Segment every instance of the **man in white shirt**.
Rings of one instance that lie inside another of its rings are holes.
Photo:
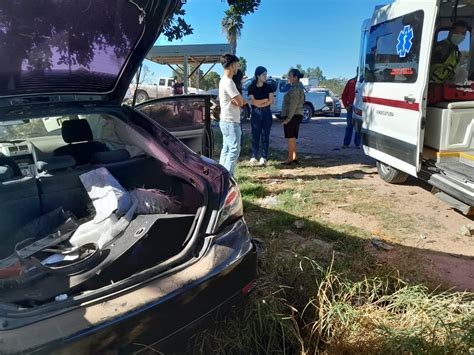
[[[245,103],[232,78],[238,72],[238,63],[239,59],[234,55],[230,54],[224,54],[221,58],[221,63],[224,68],[224,74],[219,83],[219,100],[221,108],[220,121],[220,127],[223,137],[223,144],[219,162],[234,176],[236,165],[240,154],[241,146],[240,108]]]

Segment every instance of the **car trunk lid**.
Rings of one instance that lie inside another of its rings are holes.
[[[94,102],[103,101],[120,104],[137,69],[156,40],[165,22],[179,5],[179,0],[61,0],[36,0],[34,1],[9,1],[0,3],[0,107],[9,107],[34,103]]]

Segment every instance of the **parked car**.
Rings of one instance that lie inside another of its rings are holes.
[[[157,83],[151,84],[147,84],[143,83],[138,86],[137,93],[136,102],[140,103],[151,99],[172,96],[173,94],[173,86],[175,82],[174,78],[166,77],[158,78]],[[188,94],[206,94],[207,91],[191,87],[188,87]],[[136,89],[136,84],[132,83],[129,87],[133,97]]]
[[[0,239],[0,353],[45,353],[97,354],[112,350],[116,352],[165,351],[186,342],[189,333],[208,325],[247,296],[255,284],[257,264],[256,248],[243,218],[242,203],[238,185],[224,168],[208,158],[212,156],[209,97],[204,95],[169,97],[147,101],[134,108],[121,104],[131,80],[148,50],[155,42],[163,25],[182,3],[178,0],[44,0],[0,2],[0,62]]]
[[[322,87],[312,87],[307,89],[309,90],[307,91],[314,92],[321,92],[325,93],[325,102],[327,109],[328,112],[336,117],[340,117],[342,108],[341,105],[341,101],[339,97],[333,93],[330,89]]]

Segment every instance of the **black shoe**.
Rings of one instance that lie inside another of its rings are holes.
[[[286,166],[292,165],[293,163],[293,161],[283,161],[285,162],[281,162],[280,164]]]
[[[291,162],[291,163],[295,165],[299,165],[301,163],[296,159]]]

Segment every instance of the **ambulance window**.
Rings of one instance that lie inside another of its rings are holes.
[[[360,50],[360,60],[358,70],[358,81],[363,83],[364,79],[364,69],[366,64],[365,61],[366,57],[365,54],[367,49],[368,31],[363,31],[361,37],[361,42],[360,40],[361,45]]]
[[[380,82],[411,83],[416,82],[418,74],[419,56],[424,15],[423,11],[421,10],[415,12],[381,23],[371,27],[366,49],[365,68],[365,81],[370,82]]]
[[[458,46],[462,54],[461,65],[468,66],[470,53],[470,44],[471,40],[470,36],[470,32],[469,29],[466,33],[466,36],[464,40]],[[441,42],[447,38],[449,33],[449,29],[444,29],[446,30],[440,30],[437,34],[437,42]]]

